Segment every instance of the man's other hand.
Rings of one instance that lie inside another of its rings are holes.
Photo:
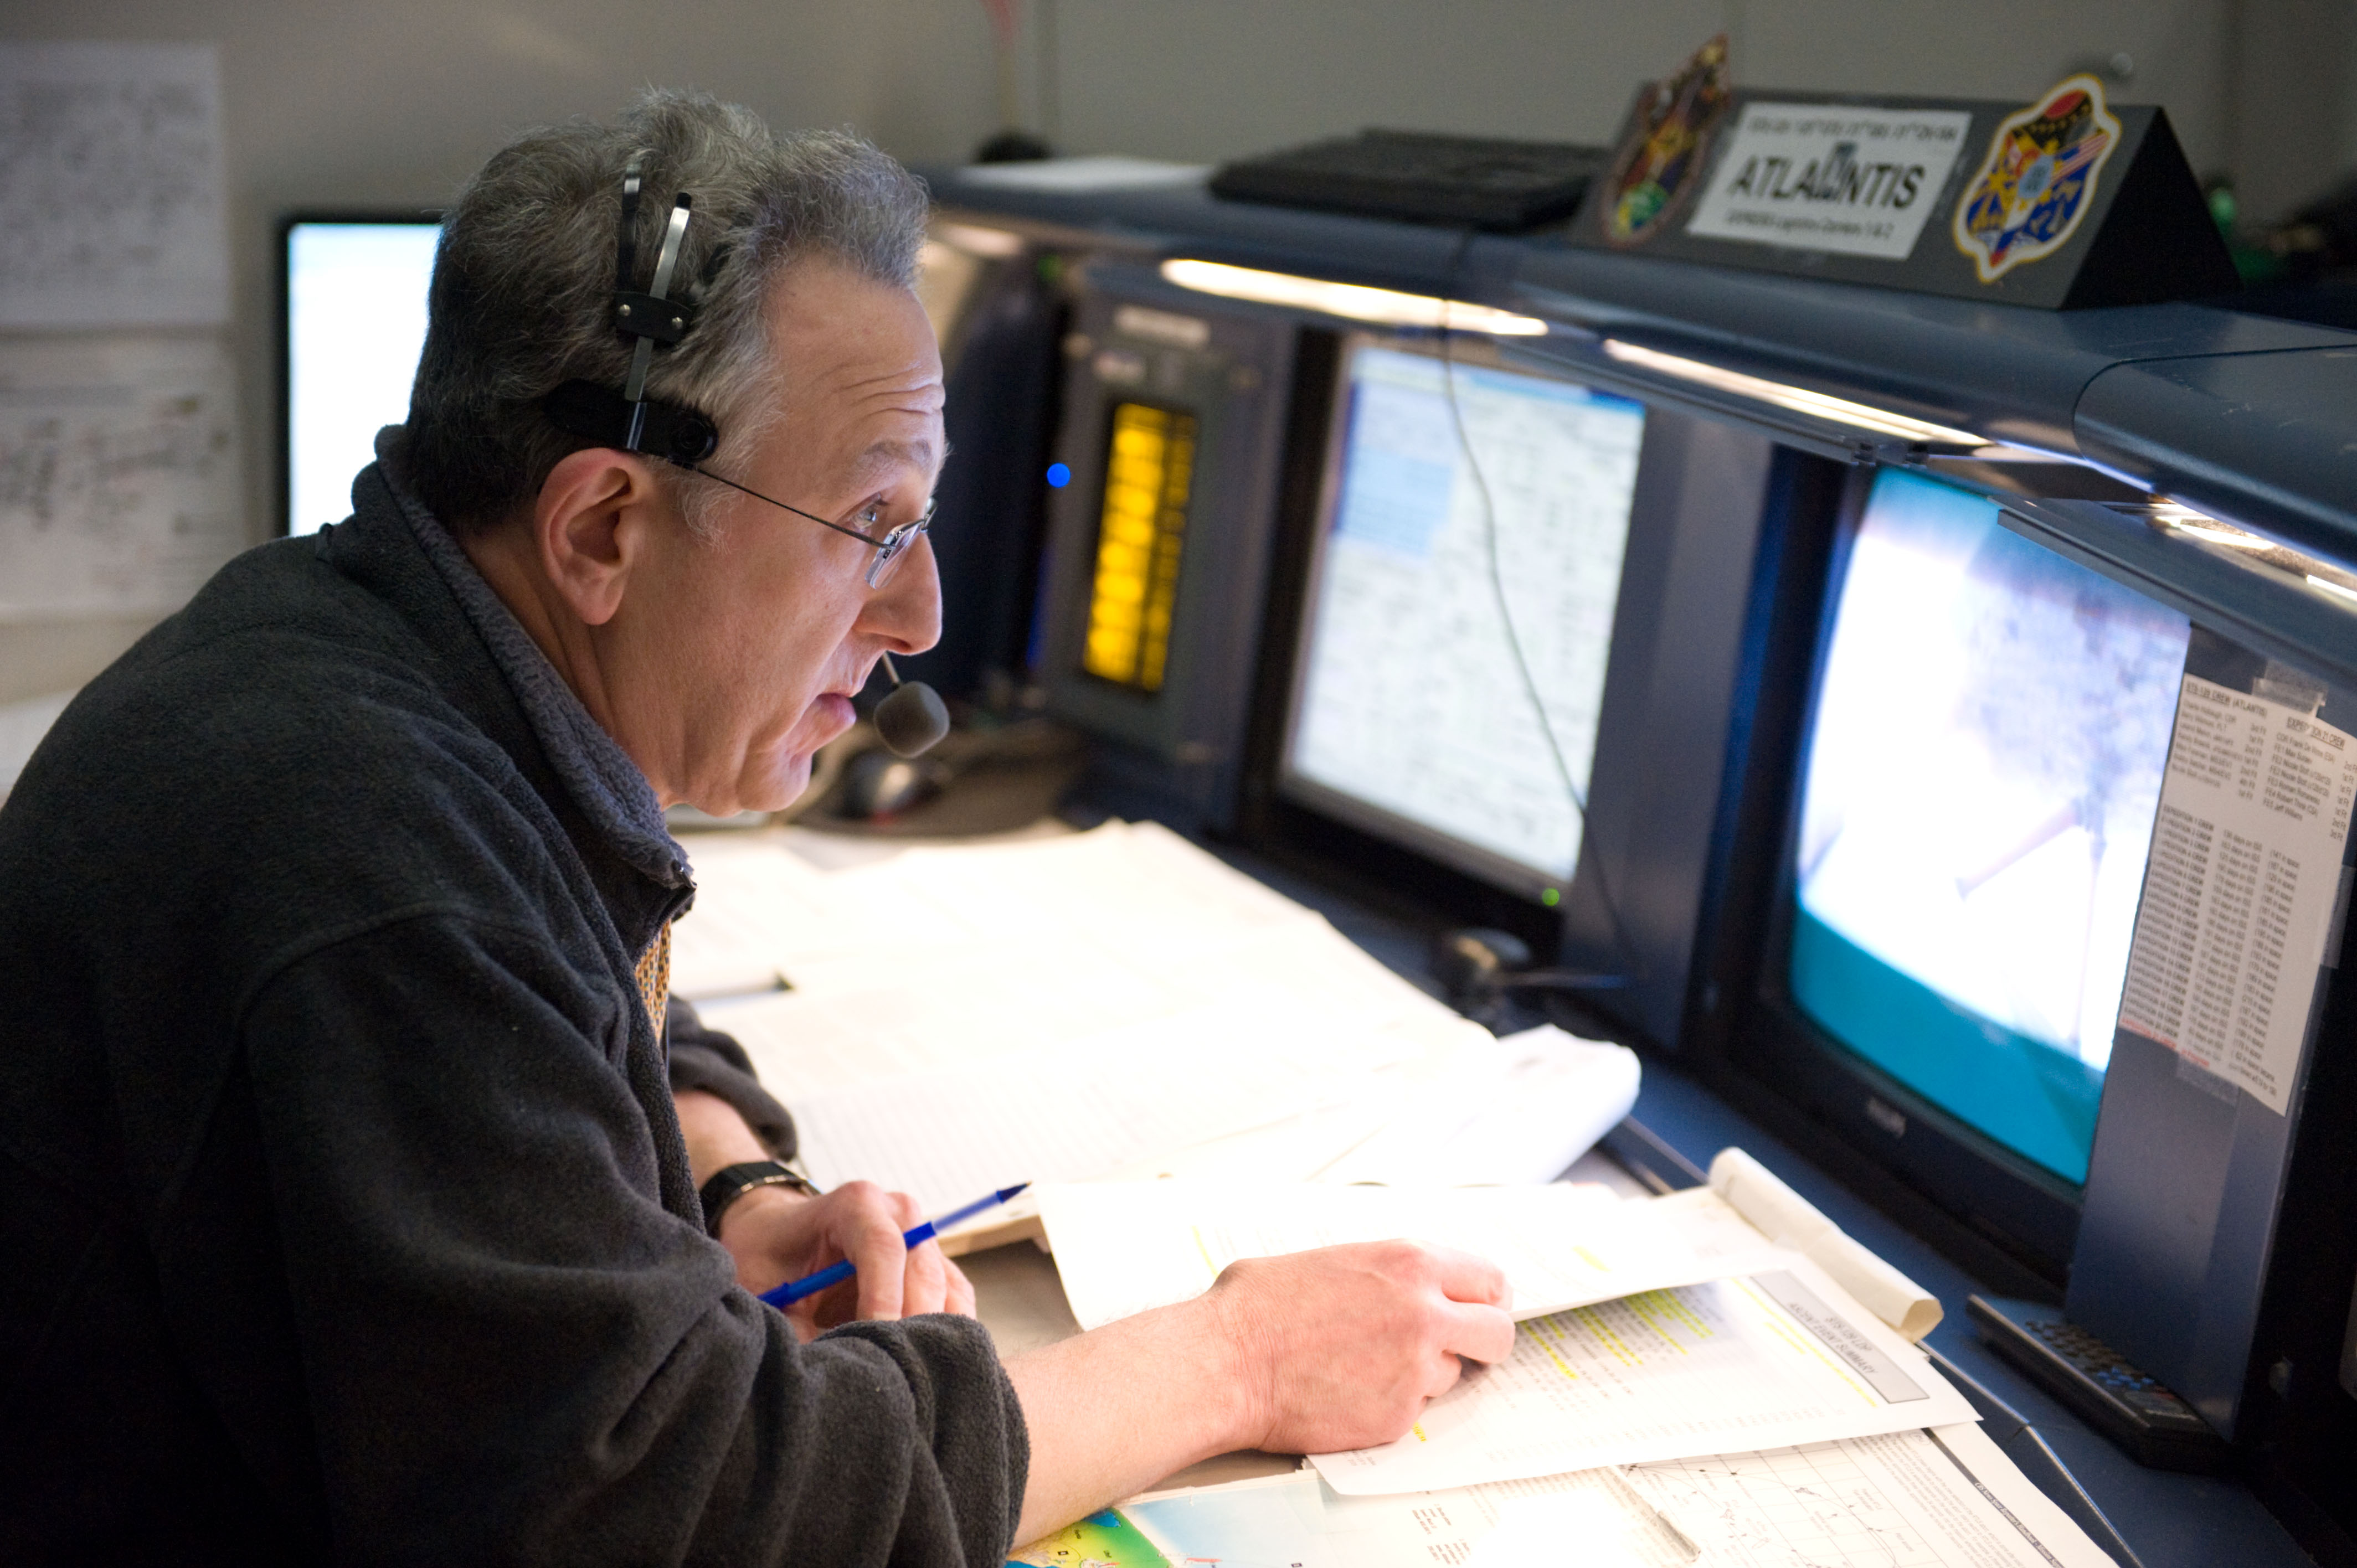
[[[1017,1358],[1007,1364],[1028,1418],[1033,1445],[1018,1540],[1030,1540],[1211,1455],[1251,1446],[1283,1454],[1332,1452],[1383,1444],[1404,1434],[1429,1400],[1457,1383],[1466,1360],[1494,1362],[1510,1354],[1515,1334],[1504,1276],[1493,1264],[1460,1251],[1402,1240],[1351,1245],[1232,1263],[1203,1297],[1135,1316]]]
[[[922,1220],[914,1198],[856,1180],[817,1197],[806,1197],[780,1187],[755,1189],[730,1205],[721,1219],[719,1240],[737,1261],[738,1281],[756,1294],[849,1258],[856,1270],[853,1278],[784,1310],[802,1339],[853,1319],[892,1319],[938,1311],[973,1316],[974,1300],[971,1283],[933,1241],[906,1249],[901,1234]]]
[[[1241,1260],[1223,1271],[1205,1302],[1218,1310],[1228,1341],[1240,1351],[1246,1410],[1244,1434],[1254,1447],[1275,1453],[1329,1453],[1384,1444],[1405,1434],[1427,1401],[1455,1386],[1466,1361],[1496,1362],[1510,1354],[1515,1333],[1507,1283],[1496,1265],[1464,1251],[1396,1240],[1337,1247],[1275,1258]]]

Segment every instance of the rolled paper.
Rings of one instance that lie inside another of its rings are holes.
[[[1709,1186],[1720,1197],[1775,1244],[1795,1251],[1813,1261],[1864,1306],[1911,1342],[1919,1341],[1943,1319],[1943,1308],[1935,1297],[1845,1232],[1752,1156],[1731,1146],[1716,1155],[1709,1169]]]

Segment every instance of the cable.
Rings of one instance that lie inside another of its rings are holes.
[[[1491,488],[1470,439],[1458,396],[1453,328],[1448,325],[1448,310],[1458,294],[1464,265],[1478,231],[1469,227],[1454,247],[1448,270],[1439,337],[1446,397],[1458,446],[1473,480],[1481,512],[1489,577],[1512,660],[1578,822],[1582,850],[1591,843],[1587,799],[1569,767],[1525,653],[1509,605],[1500,560],[1496,510]],[[1623,925],[1600,847],[1594,860],[1597,881],[1616,947],[1632,979],[1642,976],[1643,967]],[[1576,855],[1571,872],[1576,879],[1579,860]]]

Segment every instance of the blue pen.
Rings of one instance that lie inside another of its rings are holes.
[[[1010,1199],[1028,1187],[1028,1181],[1003,1188],[952,1211],[923,1222],[903,1233],[904,1245],[910,1250],[933,1238],[940,1231]],[[798,1280],[790,1281],[759,1294],[761,1301],[781,1308],[826,1289],[854,1275],[854,1264],[847,1259]]]

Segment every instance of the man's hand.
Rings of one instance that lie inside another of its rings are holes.
[[[1204,1297],[1128,1318],[1020,1357],[1007,1364],[1028,1423],[1033,1450],[1017,1541],[1033,1538],[1211,1455],[1255,1445],[1277,1453],[1329,1452],[1385,1443],[1405,1433],[1427,1400],[1455,1384],[1465,1360],[1499,1361],[1510,1352],[1514,1335],[1503,1275],[1491,1264],[1464,1253],[1405,1240],[1340,1247],[1232,1264]]]
[[[1455,1386],[1466,1361],[1501,1361],[1511,1351],[1516,1329],[1509,1315],[1511,1290],[1494,1263],[1454,1250],[1398,1240],[1231,1263],[1204,1300],[1221,1315],[1223,1338],[1239,1352],[1246,1411],[1243,1435],[1248,1445],[1277,1453],[1330,1453],[1387,1443],[1405,1433],[1427,1402]]]
[[[849,1258],[857,1269],[855,1278],[785,1310],[802,1339],[855,1318],[885,1319],[943,1311],[973,1316],[972,1285],[932,1241],[909,1251],[901,1233],[922,1220],[912,1197],[855,1181],[814,1199],[779,1187],[755,1188],[732,1203],[722,1214],[719,1239],[736,1259],[738,1282],[756,1294]],[[725,1101],[700,1090],[677,1092],[673,1100],[697,1184],[729,1165],[770,1157],[737,1112]]]
[[[812,1273],[845,1257],[856,1264],[854,1278],[783,1310],[802,1339],[855,1318],[886,1320],[937,1311],[973,1316],[974,1300],[971,1283],[933,1241],[906,1249],[901,1233],[922,1220],[914,1198],[858,1180],[811,1199],[782,1187],[757,1188],[735,1201],[722,1215],[719,1239],[736,1259],[739,1283],[757,1293]]]

